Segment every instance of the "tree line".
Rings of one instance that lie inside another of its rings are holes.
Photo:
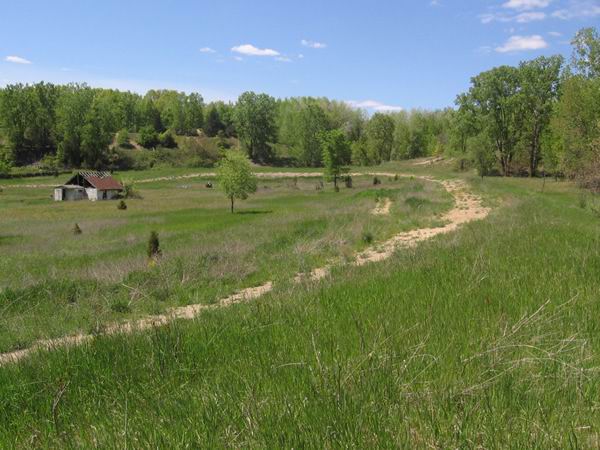
[[[344,164],[374,165],[386,160],[422,156],[445,150],[445,129],[450,111],[413,111],[393,115],[377,113],[370,117],[363,111],[352,108],[347,103],[321,98],[302,97],[277,100],[269,95],[250,92],[243,93],[235,103],[216,102],[205,104],[201,95],[196,93],[188,94],[167,90],[152,90],[143,95],[115,90],[92,88],[84,84],[56,85],[42,82],[33,85],[13,84],[0,89],[0,164],[22,166],[49,159],[66,168],[110,168],[119,154],[114,152],[115,147],[129,148],[129,133],[137,133],[136,142],[146,148],[176,147],[175,135],[238,138],[242,148],[255,163],[323,167],[323,146],[328,132],[339,131],[349,149],[344,155]]]
[[[108,168],[115,158],[114,146],[126,146],[129,133],[136,132],[138,144],[148,148],[177,146],[176,136],[201,134],[209,137],[236,138],[251,160],[258,163],[322,167],[329,162],[323,153],[337,147],[335,160],[340,164],[375,165],[386,161],[445,154],[455,157],[463,169],[474,165],[482,175],[497,173],[504,175],[526,174],[534,177],[540,173],[584,177],[600,168],[600,37],[594,28],[580,30],[573,40],[573,56],[568,64],[561,56],[541,57],[512,66],[499,66],[473,77],[468,91],[457,96],[456,107],[433,111],[419,110],[369,114],[338,101],[307,97],[276,99],[266,94],[244,92],[235,103],[215,102],[206,105],[199,93],[187,94],[169,90],[152,90],[143,95],[115,90],[95,89],[83,84],[55,85],[47,83],[9,85],[0,90],[0,165],[27,165],[45,158],[52,158],[65,167]]]

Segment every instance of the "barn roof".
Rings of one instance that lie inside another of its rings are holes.
[[[124,190],[123,186],[117,180],[113,178],[109,172],[99,171],[80,171],[68,181],[67,181],[66,185],[71,184],[79,184],[75,181],[80,177],[83,178],[92,186],[97,189],[102,190]]]

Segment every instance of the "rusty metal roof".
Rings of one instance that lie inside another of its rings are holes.
[[[71,178],[67,184],[71,184],[70,182],[79,176],[83,177],[90,185],[97,189],[102,190],[124,190],[123,186],[117,180],[113,178],[110,172],[102,171],[79,171],[78,174]]]

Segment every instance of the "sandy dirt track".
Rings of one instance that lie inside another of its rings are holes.
[[[454,198],[455,206],[441,218],[446,224],[436,228],[422,228],[400,233],[385,241],[356,254],[352,265],[359,266],[384,260],[392,256],[397,249],[412,247],[425,240],[454,231],[462,224],[483,219],[489,214],[490,209],[484,206],[480,197],[468,192],[468,186],[463,180],[453,180],[439,181],[427,176],[417,176],[409,174],[398,175],[405,177],[412,177],[440,183]],[[101,335],[110,335],[140,331],[163,325],[178,319],[192,320],[206,310],[225,307],[259,298],[273,289],[273,283],[270,281],[260,286],[248,288],[226,297],[211,305],[199,304],[173,308],[164,314],[149,316],[141,319],[106,325]],[[39,341],[29,348],[0,354],[0,366],[18,361],[37,351],[76,346],[94,339],[95,335],[89,334],[79,334],[55,339]],[[315,281],[323,279],[330,274],[332,264],[315,269],[308,273],[295,275],[294,282]],[[319,177],[323,174],[312,172],[301,173],[285,172],[256,174],[261,177],[270,178],[305,177]],[[366,175],[370,176],[395,177],[396,173],[352,173],[351,176]],[[187,175],[175,178],[167,176],[163,179],[180,179],[204,176],[209,177],[215,174],[204,174]],[[158,181],[164,178],[140,181],[143,182]],[[388,213],[391,201],[387,206]]]

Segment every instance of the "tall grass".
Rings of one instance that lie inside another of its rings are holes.
[[[0,207],[6,206],[11,214],[0,217],[0,233],[8,238],[0,242],[0,312],[0,352],[25,347],[35,340],[78,332],[95,332],[108,322],[163,312],[170,307],[194,303],[211,303],[239,289],[273,280],[290,279],[299,271],[309,271],[331,258],[348,255],[367,244],[362,241],[363,231],[368,229],[376,240],[383,240],[398,231],[428,224],[452,204],[450,196],[434,183],[424,183],[419,194],[431,198],[428,209],[412,210],[404,204],[404,198],[412,194],[416,184],[407,180],[386,183],[387,193],[398,200],[392,216],[375,218],[369,214],[374,202],[369,177],[357,177],[354,188],[335,193],[329,188],[318,193],[313,189],[314,180],[302,179],[291,187],[289,180],[261,180],[259,192],[241,206],[239,214],[229,214],[226,200],[219,191],[205,188],[201,181],[163,181],[141,185],[143,199],[130,199],[127,211],[117,211],[114,202],[51,202],[45,189],[10,189],[0,197]],[[148,267],[147,239],[152,230],[159,233],[162,252],[159,264]],[[76,221],[83,233],[76,236],[72,231]]]
[[[192,447],[260,447],[329,448],[333,447],[546,448],[594,448],[600,443],[600,326],[597,318],[600,312],[600,235],[598,218],[577,206],[577,194],[564,185],[551,185],[544,194],[532,190],[530,180],[486,180],[477,187],[501,206],[486,221],[469,224],[455,234],[442,236],[377,265],[337,268],[331,279],[317,284],[296,285],[280,283],[274,292],[257,302],[205,313],[193,322],[179,322],[145,333],[129,336],[100,337],[83,347],[40,354],[17,365],[0,368],[0,446],[24,448],[41,447],[153,448]]]

